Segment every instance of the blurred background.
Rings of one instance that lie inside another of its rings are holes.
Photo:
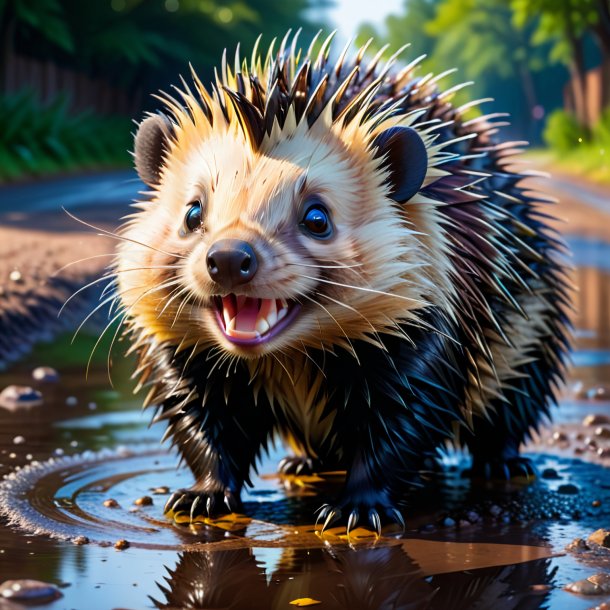
[[[599,181],[610,181],[610,10],[608,0],[305,0],[91,0],[0,0],[0,179],[4,182],[95,167],[129,166],[131,120],[157,105],[150,94],[177,81],[177,74],[188,74],[189,61],[207,81],[225,48],[233,50],[239,41],[248,50],[262,31],[268,43],[273,36],[282,36],[288,28],[303,27],[303,41],[319,29],[338,29],[339,44],[354,36],[359,44],[374,36],[374,49],[389,43],[391,51],[410,41],[405,58],[427,54],[421,70],[439,73],[456,66],[452,82],[475,81],[460,95],[466,99],[494,97],[493,110],[511,113],[511,126],[504,132],[507,137],[528,140],[535,148],[561,160],[563,166]]]

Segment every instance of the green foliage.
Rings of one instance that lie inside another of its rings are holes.
[[[543,134],[544,141],[550,148],[557,152],[570,152],[581,143],[586,140],[588,135],[578,123],[574,116],[562,110],[557,110],[549,115]]]
[[[66,51],[74,51],[73,39],[64,19],[61,3],[57,0],[0,0],[0,18],[8,11],[12,12],[16,21],[25,24],[44,38]]]
[[[558,111],[549,116],[544,134],[545,140],[554,154],[554,165],[564,172],[583,176],[594,181],[602,183],[610,183],[610,108],[606,110],[591,130],[583,130],[572,115],[563,111]]]
[[[532,36],[532,42],[536,45],[552,43],[549,59],[567,64],[571,60],[572,52],[571,42],[581,37],[586,30],[597,22],[599,18],[598,8],[599,0],[511,0],[510,5],[513,12],[513,23],[521,29],[531,23],[535,23],[536,27]]]
[[[66,99],[61,97],[43,106],[30,91],[0,97],[0,131],[3,135],[0,145],[0,180],[13,179],[25,174],[39,175],[79,167],[88,167],[125,165],[129,163],[128,149],[131,145],[130,121],[122,117],[100,117],[85,113],[70,116]]]

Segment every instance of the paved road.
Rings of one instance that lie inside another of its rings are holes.
[[[138,197],[138,192],[146,187],[137,177],[134,171],[125,170],[105,173],[83,175],[54,179],[36,181],[31,183],[0,186],[0,212],[20,212],[59,211],[63,207],[70,209],[75,209],[91,206],[113,205],[130,202]]]

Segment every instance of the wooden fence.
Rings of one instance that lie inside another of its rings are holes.
[[[15,92],[30,88],[38,93],[42,101],[48,101],[63,93],[69,101],[70,109],[75,112],[91,110],[99,114],[119,114],[127,116],[136,116],[140,112],[142,104],[142,91],[127,92],[102,79],[92,77],[84,73],[68,68],[61,67],[51,61],[43,61],[10,53],[4,69],[4,92]]]

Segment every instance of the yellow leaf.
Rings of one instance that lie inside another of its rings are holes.
[[[300,607],[304,607],[309,606],[321,604],[322,602],[319,601],[311,598],[305,597],[307,598],[299,598],[291,601],[290,604],[293,605]]]

